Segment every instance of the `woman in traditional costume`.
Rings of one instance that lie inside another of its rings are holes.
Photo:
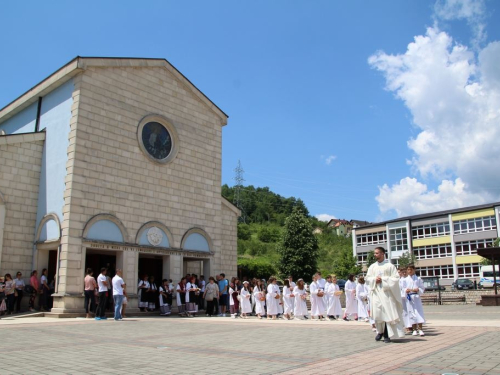
[[[184,276],[179,283],[178,282],[176,290],[177,293],[176,297],[178,309],[178,312],[180,316],[188,316],[187,312],[186,311],[186,304],[189,300],[189,294],[187,293],[186,286],[186,279]]]
[[[148,298],[149,296],[147,292],[150,288],[150,285],[148,280],[148,276],[149,275],[145,274],[142,279],[139,283],[138,285],[139,301],[139,307],[141,311],[145,311],[148,309],[149,303]]]

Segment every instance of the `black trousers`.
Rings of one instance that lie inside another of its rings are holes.
[[[206,309],[206,313],[210,316],[212,316],[214,313],[214,308],[216,300],[215,299],[211,301],[206,300],[206,305],[207,305]]]
[[[105,317],[106,306],[108,298],[106,296],[107,292],[99,292],[99,302],[96,313],[96,317],[101,317],[99,318]]]
[[[84,291],[85,297],[85,307],[86,313],[89,313],[89,311],[93,313],[95,312],[95,297],[94,295],[95,291],[93,290],[86,290]],[[90,303],[90,311],[89,308],[89,301]]]
[[[6,295],[6,302],[7,312],[8,312],[12,313],[14,310],[14,306],[15,294],[13,293],[11,294]]]
[[[23,296],[23,290],[17,290],[18,296],[14,298],[17,300],[15,301],[16,307],[15,311],[20,312],[21,310],[21,303]]]
[[[387,338],[388,338],[387,324],[385,322],[383,335],[384,339]]]

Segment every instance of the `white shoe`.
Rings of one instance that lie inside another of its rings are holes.
[[[365,317],[364,322],[369,322],[369,320],[370,319],[366,318]]]
[[[416,330],[414,330],[412,334],[413,336],[417,336],[418,334]]]
[[[421,330],[418,331],[418,332],[420,336],[425,336],[424,332]]]

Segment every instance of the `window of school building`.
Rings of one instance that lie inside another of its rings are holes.
[[[408,250],[407,234],[407,230],[406,227],[404,227],[400,228],[390,229],[390,245],[391,251],[399,251]]]
[[[450,234],[450,226],[448,222],[444,222],[442,223],[437,223],[425,225],[417,226],[412,228],[412,235],[413,239],[417,239],[428,238],[443,236]]]
[[[475,232],[479,232],[483,231],[496,229],[497,226],[495,216],[487,216],[485,217],[468,219],[455,221],[453,222],[454,226],[454,234],[461,234]]]
[[[379,244],[387,242],[387,235],[385,231],[381,231],[379,232],[364,234],[360,234],[356,235],[357,246],[365,246],[370,245]]]
[[[485,248],[491,246],[492,246],[494,239],[480,239],[482,240],[466,241],[456,243],[456,256],[463,255],[477,255],[477,249]]]
[[[435,258],[452,257],[452,249],[451,244],[440,244],[438,245],[432,245],[416,247],[413,249],[416,259],[430,259]]]
[[[358,264],[366,263],[368,254],[368,252],[357,253],[357,258]]]

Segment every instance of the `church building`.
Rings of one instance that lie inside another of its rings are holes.
[[[222,131],[229,117],[165,59],[127,58],[91,58],[77,57],[0,110],[0,274],[22,272],[26,282],[32,270],[48,269],[48,278],[54,280],[54,313],[82,312],[85,268],[92,268],[96,278],[102,267],[108,267],[112,277],[116,268],[122,269],[131,307],[137,307],[137,280],[142,274],[154,275],[158,285],[162,278],[170,278],[176,283],[188,272],[208,276],[223,272],[228,276],[237,275],[237,221],[240,211],[221,196]]]

